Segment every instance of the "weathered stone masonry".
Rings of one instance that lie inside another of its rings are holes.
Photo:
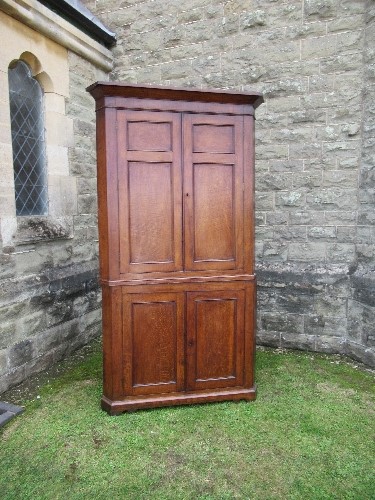
[[[114,49],[115,63],[111,78],[130,82],[218,88],[253,89],[264,93],[266,102],[257,110],[256,175],[258,305],[258,343],[266,345],[346,353],[371,365],[375,365],[375,311],[374,148],[374,2],[365,0],[246,0],[126,1],[94,0],[85,2],[108,27],[118,34],[118,43]]]
[[[95,117],[94,104],[84,90],[92,81],[106,79],[112,57],[110,52],[35,0],[26,0],[14,13],[12,2],[0,2],[0,21],[2,33],[13,32],[4,38],[0,52],[2,61],[0,75],[2,80],[0,143],[2,175],[0,189],[0,393],[34,373],[49,366],[99,334],[101,330],[101,297],[98,283],[95,133]],[[42,217],[15,217],[13,178],[7,86],[7,67],[11,61],[23,57],[41,82],[45,93],[46,138],[49,202],[49,215]],[[50,39],[48,29],[55,35],[59,43]],[[48,33],[42,33],[44,26]]]
[[[84,0],[85,4],[106,26],[117,34],[118,44],[111,50],[115,65],[109,79],[129,82],[262,91],[266,101],[257,111],[256,174],[258,309],[258,343],[266,345],[345,353],[374,367],[375,353],[375,157],[375,3],[369,0],[120,0]],[[46,93],[50,118],[47,125],[48,166],[53,205],[51,217],[16,222],[10,211],[14,202],[9,128],[7,96],[0,94],[1,181],[0,186],[0,392],[59,359],[100,333],[100,294],[97,281],[97,218],[94,102],[84,89],[94,81],[107,79],[108,68],[100,67],[102,53],[97,44],[67,27],[64,36],[70,37],[70,48],[57,47],[65,38],[54,28],[42,42],[37,27],[23,27],[8,19],[4,25],[27,38],[27,50],[35,56],[35,73],[44,70],[47,75],[60,71],[60,81]],[[0,53],[13,53],[16,37],[4,37]],[[37,4],[44,13],[46,8],[35,0],[22,0],[21,10]],[[0,69],[2,88],[6,88],[6,67]],[[0,0],[0,10],[14,2]],[[52,56],[47,62],[44,56],[47,50]],[[11,57],[21,57],[22,48]],[[41,81],[49,82],[41,72]],[[22,55],[29,61],[29,52]]]

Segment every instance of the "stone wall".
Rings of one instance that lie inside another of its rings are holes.
[[[117,33],[118,42],[114,50],[115,66],[110,79],[129,82],[262,91],[266,102],[257,110],[256,177],[258,299],[258,343],[266,345],[346,353],[371,365],[375,365],[374,336],[374,219],[374,2],[369,0],[174,0],[91,0],[84,2],[108,27]]]
[[[45,368],[89,341],[101,332],[101,298],[98,280],[95,132],[94,100],[85,92],[85,88],[94,81],[107,79],[107,73],[82,57],[40,33],[36,25],[34,29],[0,11],[0,31],[5,35],[0,51],[0,75],[3,91],[0,98],[1,114],[0,146],[2,175],[0,184],[0,393],[23,380],[33,373]],[[26,61],[45,92],[46,139],[49,203],[49,215],[42,217],[17,217],[15,211],[13,169],[9,112],[7,71],[9,63],[20,58]],[[82,34],[82,43],[97,45],[95,55],[101,52],[100,46]],[[72,28],[74,41],[79,41],[77,28]],[[53,31],[58,34],[59,25],[55,25]],[[63,30],[58,37],[63,38]]]

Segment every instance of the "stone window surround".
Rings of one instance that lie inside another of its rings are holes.
[[[40,84],[44,92],[47,171],[49,204],[48,216],[17,216],[15,204],[12,149],[10,136],[7,142],[9,152],[7,158],[9,165],[2,170],[3,181],[5,185],[2,189],[8,201],[6,207],[2,207],[0,226],[4,252],[15,252],[17,246],[59,238],[73,238],[73,217],[77,212],[77,191],[75,178],[69,175],[68,152],[68,147],[73,144],[73,121],[65,115],[65,99],[68,95],[57,93],[54,88],[56,83],[44,69],[41,61],[31,52],[25,51],[17,59],[27,63],[33,76]],[[14,61],[8,61],[8,66]],[[66,73],[69,67],[65,67]],[[5,90],[8,96],[9,91]]]
[[[54,12],[36,0],[0,0],[0,10],[41,34],[54,41],[60,45],[76,53],[99,68],[107,72],[111,71],[113,67],[113,56],[110,50],[109,50],[74,26]]]
[[[58,74],[52,75],[44,69],[43,58],[39,58],[30,51],[26,50],[6,62],[7,67],[15,60],[22,60],[28,64],[31,69],[32,75],[42,86],[45,97],[45,111],[49,209],[49,215],[45,216],[17,217],[15,207],[13,169],[11,142],[6,141],[4,154],[6,163],[12,163],[11,176],[9,166],[2,171],[5,200],[1,203],[0,238],[4,252],[23,252],[22,248],[17,250],[18,245],[29,245],[39,241],[48,241],[52,239],[66,239],[73,238],[73,215],[77,213],[77,190],[75,178],[69,175],[68,148],[73,145],[73,121],[65,115],[65,99],[69,97],[68,86],[60,84]],[[47,38],[54,41],[62,48],[71,50],[103,70],[111,71],[113,63],[113,57],[110,51],[40,3],[35,0],[0,0],[0,10],[17,21],[37,32],[40,39]],[[65,66],[65,73],[64,78],[68,78],[68,65]],[[5,85],[4,92],[8,94],[7,83],[3,80]],[[0,68],[4,75],[5,68]],[[26,42],[24,48],[29,48]]]

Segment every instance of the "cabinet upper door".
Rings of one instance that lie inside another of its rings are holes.
[[[244,236],[243,229],[243,117],[239,116],[189,114],[184,116],[183,126],[184,134],[184,210],[185,232],[185,270],[227,270],[242,269],[244,260],[243,247]]]
[[[135,273],[177,271],[182,269],[182,224],[181,159],[181,117],[178,113],[118,110],[117,115],[119,211],[120,265],[120,273]]]

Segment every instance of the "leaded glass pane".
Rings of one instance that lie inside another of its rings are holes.
[[[33,215],[46,215],[48,210],[47,180],[46,169],[43,93],[41,86],[32,76],[30,69],[27,64],[19,60],[8,72],[13,158],[16,205],[16,212],[18,216]]]

